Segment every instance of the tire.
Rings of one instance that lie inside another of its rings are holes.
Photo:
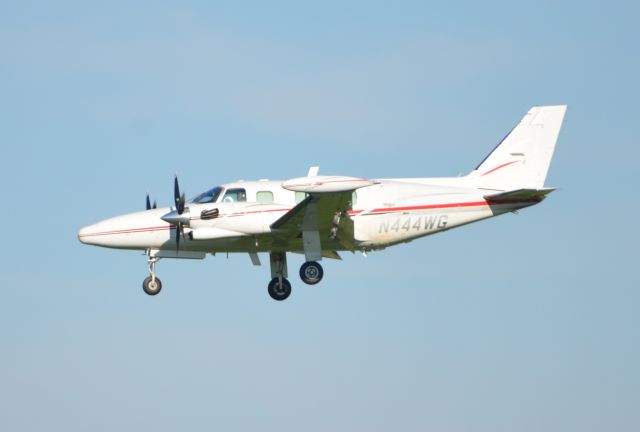
[[[155,279],[155,283],[156,284],[152,283],[152,279],[150,275],[149,277],[145,278],[142,285],[145,293],[151,296],[154,296],[161,292],[162,287],[162,283],[160,279],[156,277]]]
[[[268,292],[272,299],[278,301],[282,301],[286,299],[290,296],[292,290],[291,285],[287,279],[282,278],[282,285],[277,277],[272,279],[268,285]]]
[[[310,261],[306,262],[301,266],[299,274],[302,281],[309,285],[314,285],[318,283],[322,280],[323,276],[323,268],[318,262]]]

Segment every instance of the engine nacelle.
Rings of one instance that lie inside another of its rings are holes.
[[[202,227],[191,230],[188,235],[190,239],[195,241],[202,240],[210,240],[226,238],[247,236],[247,234],[235,231],[211,227]]]

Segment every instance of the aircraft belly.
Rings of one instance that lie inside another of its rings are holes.
[[[226,253],[269,252],[273,251],[290,252],[302,252],[305,250],[301,238],[294,238],[283,241],[279,238],[276,242],[271,236],[244,236],[238,237],[200,241],[194,241],[188,240],[180,246],[181,250],[198,252],[215,253]],[[327,240],[322,242],[323,250],[338,251],[342,251],[346,250],[338,241]],[[163,249],[175,249],[175,242],[173,240],[160,247]]]

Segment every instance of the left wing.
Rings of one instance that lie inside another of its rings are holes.
[[[352,191],[346,192],[315,194],[311,194],[305,199],[271,225],[271,228],[287,238],[297,237],[306,232],[317,232],[321,241],[336,240],[349,250],[353,250],[353,223],[346,213],[352,207]]]
[[[302,236],[307,261],[318,260],[322,258],[323,252],[330,248],[324,247],[330,242],[337,241],[343,248],[354,251],[355,247],[354,240],[353,222],[347,214],[352,208],[352,200],[353,192],[357,189],[374,184],[372,181],[350,177],[339,177],[315,176],[290,180],[282,184],[283,188],[294,191],[308,193],[307,197],[271,225],[272,230],[276,232],[281,240],[285,241]]]

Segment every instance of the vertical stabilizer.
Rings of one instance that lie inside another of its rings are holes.
[[[515,127],[479,165],[476,169],[469,174],[468,179],[475,187],[500,190],[531,189],[539,189],[543,188],[558,136],[566,110],[566,105],[532,107],[529,111]]]

